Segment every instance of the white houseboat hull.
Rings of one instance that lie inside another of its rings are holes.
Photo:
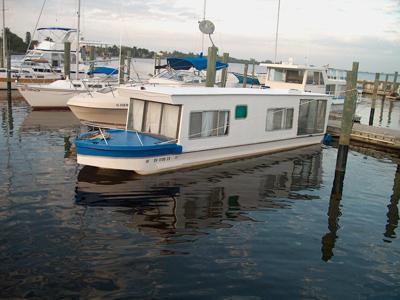
[[[288,150],[311,145],[320,144],[322,139],[323,134],[274,141],[270,141],[248,145],[189,152],[175,155],[171,155],[152,157],[133,158],[117,157],[93,156],[77,154],[77,163],[84,165],[93,166],[101,168],[133,171],[141,175],[147,175],[187,168],[191,168],[203,165],[212,164],[225,161],[238,159],[265,154]]]

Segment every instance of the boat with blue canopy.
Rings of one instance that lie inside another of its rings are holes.
[[[167,58],[167,65],[171,68],[175,70],[189,70],[193,68],[200,71],[208,69],[207,68],[208,61],[206,57],[201,56],[199,57],[194,57],[172,58]],[[221,70],[226,68],[229,66],[227,63],[219,62],[221,61],[216,61],[216,70]]]
[[[90,70],[86,73],[89,75],[96,75],[100,74],[107,75],[117,75],[118,73],[118,69],[110,67],[96,67],[92,70]]]
[[[167,64],[160,66],[156,66],[157,73],[154,77],[150,78],[148,82],[151,84],[172,85],[176,86],[187,85],[193,85],[195,86],[204,84],[206,80],[206,75],[204,71],[206,71],[208,62],[207,57],[203,57],[202,55],[198,57],[185,57],[179,58],[175,57],[171,58],[167,58]],[[219,71],[228,68],[229,64],[218,61],[216,61],[216,70]],[[160,72],[159,69],[165,69]]]

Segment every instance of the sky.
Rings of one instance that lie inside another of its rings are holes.
[[[327,65],[338,68],[351,69],[352,61],[359,61],[361,71],[393,73],[400,70],[400,0],[281,0],[277,59],[283,61],[293,58],[294,62],[300,64]],[[81,29],[86,40],[119,44],[121,39],[123,45],[141,47],[156,51],[171,50],[199,53],[202,49],[202,36],[198,28],[198,21],[202,19],[204,0],[81,0]],[[254,58],[258,60],[274,59],[274,54],[278,4],[278,0],[206,0],[206,18],[212,21],[216,28],[213,39],[220,53],[229,52],[231,56],[239,58]],[[43,1],[46,2],[38,26],[70,26],[76,28],[77,19],[76,14],[78,0],[6,0],[6,26],[24,38],[26,31],[33,31],[38,20]],[[211,44],[206,36],[205,48]]]

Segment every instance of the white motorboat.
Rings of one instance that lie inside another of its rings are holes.
[[[326,130],[331,100],[328,95],[294,90],[230,88],[168,87],[147,87],[143,89],[120,86],[119,90],[129,96],[129,109],[127,115],[126,130],[116,129],[81,134],[76,140],[77,160],[79,164],[112,169],[130,170],[144,175],[191,167],[305,146],[320,143]]]
[[[107,88],[91,94],[80,94],[72,98],[67,102],[68,106],[75,115],[82,123],[91,124],[96,124],[108,127],[124,128],[126,121],[126,113],[129,102],[129,96],[123,90]],[[125,85],[134,89],[146,88],[148,86],[164,86],[183,87],[204,86],[205,82],[205,76],[201,71],[207,68],[207,59],[204,57],[168,58],[167,65],[163,66],[164,70],[141,85],[132,86],[131,84]],[[228,65],[217,61],[216,70],[221,70],[228,67]]]
[[[117,80],[96,78],[77,80],[58,80],[46,85],[34,84],[26,85],[18,85],[18,89],[20,93],[32,108],[37,109],[62,108],[67,108],[67,101],[76,95],[90,93],[96,90],[100,90],[117,84]]]
[[[121,95],[121,90],[114,87],[106,87],[106,88],[90,93],[82,93],[73,97],[68,100],[67,105],[73,113],[82,123],[92,125],[98,125],[103,127],[118,128],[125,128],[126,122],[126,115],[129,103],[129,97],[122,91]],[[135,88],[139,89],[142,87],[138,86]]]

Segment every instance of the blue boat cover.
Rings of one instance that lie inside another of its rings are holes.
[[[113,68],[109,67],[97,67],[93,69],[95,70],[91,70],[86,73],[89,75],[97,74],[114,75],[118,74],[118,69]]]
[[[42,28],[38,28],[37,31],[44,30],[55,30],[68,31],[72,31],[70,30],[76,31],[76,30],[72,28],[60,27],[40,27]]]
[[[172,69],[177,70],[188,70],[193,67],[194,68],[198,70],[206,70],[207,68],[207,58],[205,57],[186,57],[184,58],[167,58],[167,63]],[[228,67],[228,64],[217,61],[216,64],[216,70],[220,70]]]
[[[103,132],[107,140],[107,144],[103,138],[91,139],[87,139],[88,136],[93,137],[93,132],[85,133],[78,136],[75,141],[76,149],[77,153],[85,155],[94,156],[121,157],[146,157],[178,154],[182,153],[182,146],[175,143],[166,143],[165,139],[161,139],[145,133],[139,133],[118,129],[108,130]]]
[[[254,77],[254,78],[250,76],[247,76],[246,81],[247,84],[254,85],[260,85],[258,78]],[[242,84],[244,81],[244,74],[236,73],[237,72],[232,72],[233,75],[238,79],[240,84]]]

